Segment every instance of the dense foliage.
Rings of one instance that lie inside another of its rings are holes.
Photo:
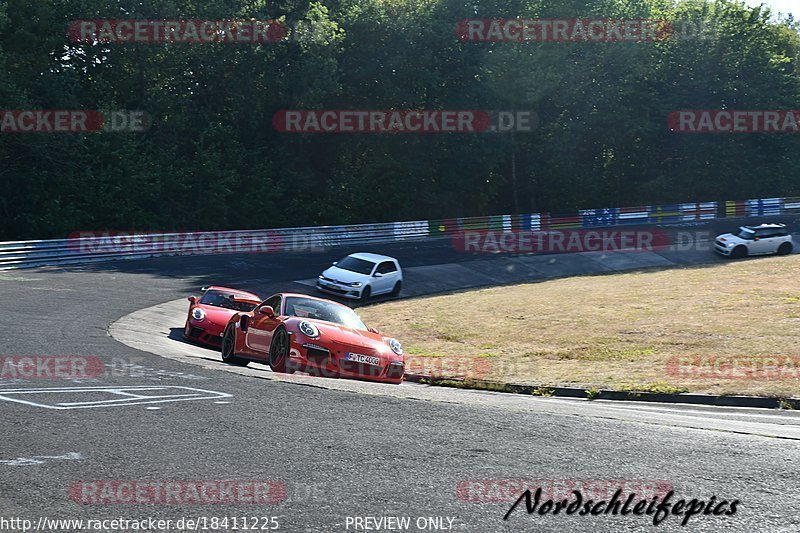
[[[605,0],[353,0],[312,2],[251,0],[147,0],[129,4],[115,0],[12,0],[0,5],[0,109],[132,109],[148,111],[154,122],[145,133],[0,133],[0,236],[1,240],[54,237],[89,229],[184,230],[294,226],[543,211],[561,212],[577,208],[792,195],[800,194],[800,134],[684,134],[668,131],[666,116],[675,109],[799,109],[800,94],[800,40],[794,20],[731,1]],[[524,109],[536,111],[540,125],[529,134],[285,134],[273,129],[272,116],[278,109]],[[640,18],[702,21],[718,29],[699,38],[630,43],[479,43],[458,41],[454,27],[459,20],[474,17]],[[67,39],[67,25],[74,19],[282,19],[291,27],[304,20],[305,37],[265,44],[78,44]],[[512,181],[512,153],[515,157],[516,187]]]

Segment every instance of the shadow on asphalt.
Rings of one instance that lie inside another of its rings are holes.
[[[173,341],[179,342],[181,344],[191,346],[202,349],[209,354],[200,358],[211,361],[216,361],[220,360],[218,350],[198,343],[191,342],[183,337],[183,327],[170,327],[170,332],[167,338]]]

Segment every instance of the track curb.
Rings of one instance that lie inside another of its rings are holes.
[[[734,407],[748,407],[768,409],[800,409],[800,399],[794,398],[761,397],[753,396],[724,396],[682,393],[661,393],[630,391],[600,390],[595,391],[579,388],[507,383],[482,380],[474,380],[459,378],[433,377],[426,375],[406,373],[404,377],[407,381],[435,386],[488,391],[512,394],[521,394],[548,397],[548,396],[592,400],[596,399],[605,400],[649,402],[656,403],[671,403]]]

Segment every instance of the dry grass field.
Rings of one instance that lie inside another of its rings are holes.
[[[781,257],[763,257],[705,267],[681,268],[560,279],[378,304],[359,309],[366,323],[401,340],[406,350],[409,369],[449,377],[481,378],[503,382],[628,390],[800,397],[800,282],[800,255]]]

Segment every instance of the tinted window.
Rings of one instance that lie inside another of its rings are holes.
[[[366,275],[370,275],[376,263],[348,256],[337,263],[336,267],[347,270]]]
[[[286,303],[286,316],[293,316],[330,322],[340,324],[353,329],[364,330],[368,330],[356,313],[349,307],[329,301],[298,297],[288,297]]]
[[[209,290],[204,294],[199,303],[206,305],[247,312],[253,310],[256,305],[255,303],[243,302],[234,300],[234,294],[227,292],[215,290]]]
[[[377,272],[382,274],[386,274],[394,272],[397,270],[394,263],[391,261],[385,261],[379,265],[376,271]]]
[[[264,302],[264,305],[268,305],[268,306],[272,307],[276,314],[276,315],[280,315],[281,313],[280,307],[281,303],[281,296],[277,295],[270,298]]]
[[[761,238],[766,238],[777,237],[782,236],[786,234],[785,230],[781,228],[769,228],[757,230],[756,235]]]

